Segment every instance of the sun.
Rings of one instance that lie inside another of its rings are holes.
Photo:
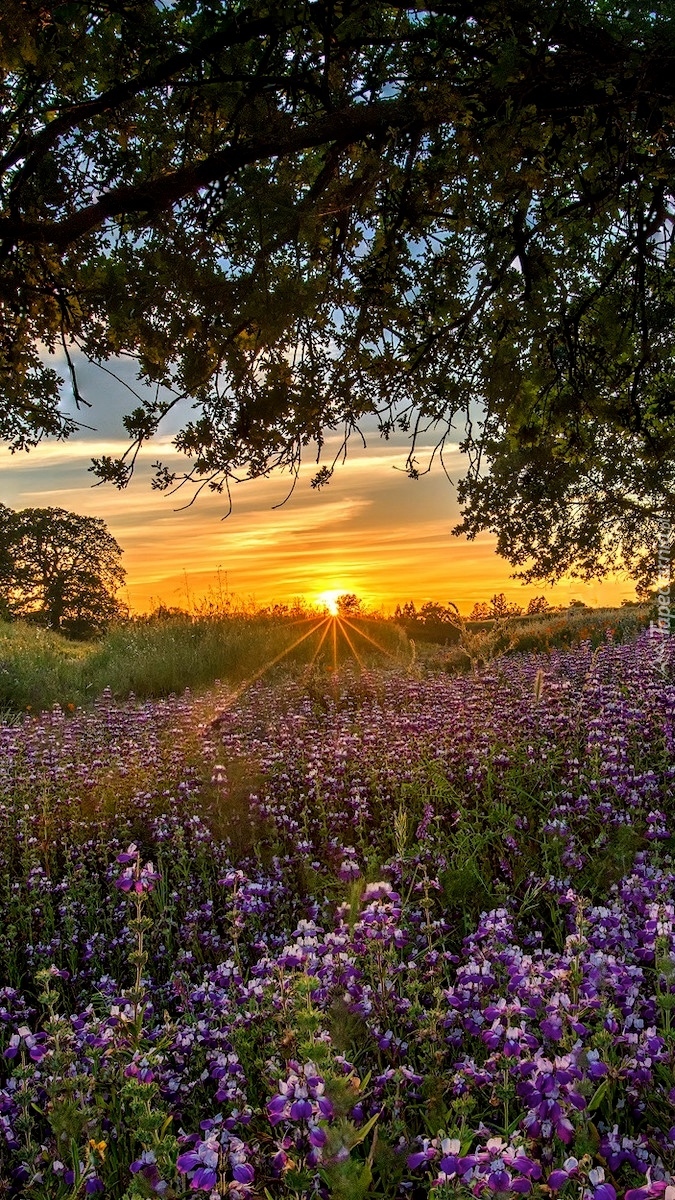
[[[331,590],[325,590],[317,594],[316,599],[317,603],[328,610],[329,614],[333,616],[337,615],[339,611],[337,601],[338,597],[343,594],[344,589],[335,589]]]

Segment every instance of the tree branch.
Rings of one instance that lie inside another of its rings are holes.
[[[29,155],[31,161],[40,157],[63,135],[86,121],[120,106],[147,90],[167,82],[182,70],[201,62],[211,54],[231,45],[240,44],[270,32],[277,25],[269,18],[253,20],[243,24],[235,17],[227,27],[187,50],[177,52],[162,62],[124,82],[115,85],[91,100],[71,106],[56,117],[37,134],[24,133],[0,161],[0,172],[4,173]]]
[[[401,129],[422,119],[420,106],[408,99],[382,100],[374,105],[357,105],[322,118],[310,125],[299,126],[290,122],[285,134],[277,128],[258,141],[231,145],[202,160],[152,180],[111,189],[96,202],[56,222],[34,222],[12,217],[0,218],[0,238],[6,243],[50,244],[64,250],[79,238],[100,227],[108,219],[122,214],[159,212],[168,209],[180,200],[252,163],[295,153],[329,143],[343,146],[391,127]]]

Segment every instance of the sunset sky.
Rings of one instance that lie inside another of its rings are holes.
[[[0,450],[0,500],[13,508],[52,506],[103,518],[124,550],[127,584],[125,597],[133,610],[148,610],[160,603],[190,608],[203,597],[229,594],[236,602],[287,602],[300,595],[311,603],[324,591],[355,592],[371,605],[390,612],[398,601],[453,600],[464,613],[497,591],[524,605],[531,596],[545,592],[553,603],[567,603],[575,597],[594,605],[634,598],[634,586],[625,578],[585,585],[571,579],[550,590],[510,579],[510,566],[494,553],[495,538],[485,535],[471,543],[450,534],[459,514],[455,492],[440,467],[416,482],[405,477],[406,442],[382,443],[374,432],[365,450],[354,441],[345,465],[338,467],[330,485],[318,493],[309,488],[315,465],[307,462],[294,493],[283,507],[275,509],[289,491],[289,476],[244,483],[233,490],[234,511],[225,521],[226,498],[204,493],[192,507],[180,509],[191,498],[189,493],[171,496],[150,490],[150,464],[159,458],[172,464],[171,430],[144,451],[133,483],[121,494],[109,486],[92,487],[93,478],[87,471],[92,455],[117,453],[125,444],[119,415],[134,405],[121,386],[93,367],[80,363],[80,388],[94,406],[81,417],[93,428],[65,442],[48,441],[26,455]],[[445,455],[452,478],[462,475],[462,454],[457,450]],[[133,371],[129,365],[121,369],[132,383]]]

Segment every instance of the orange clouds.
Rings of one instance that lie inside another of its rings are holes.
[[[124,549],[128,599],[134,609],[143,610],[159,603],[182,605],[225,588],[241,600],[265,603],[304,596],[311,601],[321,592],[350,591],[389,611],[399,601],[452,600],[465,612],[497,590],[521,603],[545,588],[524,587],[510,578],[510,567],[494,553],[495,539],[486,535],[471,543],[450,535],[459,515],[453,489],[440,469],[414,483],[400,473],[406,451],[375,440],[366,451],[355,447],[328,487],[318,494],[309,487],[312,469],[303,474],[287,505],[275,510],[288,491],[289,478],[253,481],[234,489],[234,513],[223,522],[224,498],[204,493],[193,507],[176,511],[191,498],[188,493],[172,497],[149,489],[149,464],[159,456],[156,444],[143,452],[138,473],[126,493],[92,485],[87,470],[91,454],[116,452],[118,445],[89,442],[47,443],[25,456],[0,454],[2,477],[1,500],[12,507],[55,505],[103,518]],[[595,585],[566,581],[547,593],[554,604],[579,598],[593,604],[615,603],[634,594],[632,584],[619,578]],[[447,455],[450,469],[461,470],[459,453]],[[172,452],[165,445],[160,455],[167,460]]]

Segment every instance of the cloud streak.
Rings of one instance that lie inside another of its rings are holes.
[[[278,509],[289,489],[289,477],[249,481],[233,489],[234,511],[225,521],[226,498],[205,491],[193,507],[180,508],[191,496],[186,490],[172,496],[150,489],[151,464],[158,457],[178,461],[168,439],[145,447],[139,457],[138,474],[124,492],[93,486],[87,468],[93,455],[122,453],[124,441],[103,438],[44,444],[26,456],[0,452],[0,500],[14,508],[52,505],[103,518],[125,550],[129,600],[139,610],[158,602],[180,604],[221,586],[226,572],[229,591],[260,602],[285,601],[302,594],[310,598],[325,590],[355,591],[370,602],[392,609],[397,601],[452,600],[465,610],[499,590],[520,602],[544,588],[524,587],[510,579],[510,567],[495,555],[495,538],[484,535],[471,544],[450,534],[460,515],[454,491],[440,468],[414,483],[404,477],[405,448],[375,441],[365,449],[355,445],[327,488],[317,492],[309,486],[316,464],[308,461],[290,501]],[[604,587],[567,582],[548,594],[563,603],[576,596],[593,603],[633,595],[631,584],[620,580]],[[444,456],[452,476],[462,473],[462,455],[456,447]],[[341,442],[336,436],[325,457],[327,462]]]

